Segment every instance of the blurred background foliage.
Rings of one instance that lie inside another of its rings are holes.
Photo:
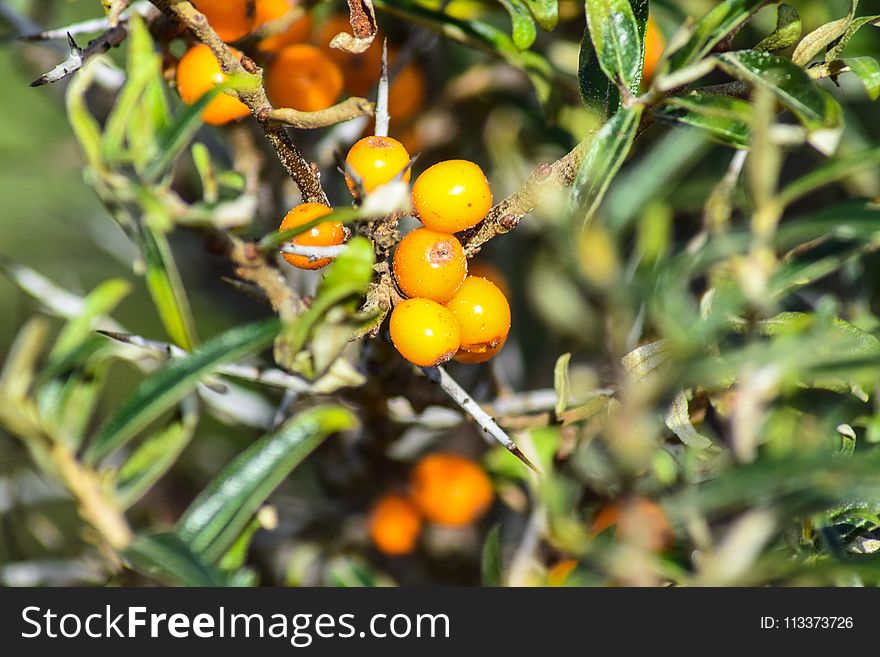
[[[819,82],[839,101],[846,127],[831,158],[780,126],[797,123],[758,93],[745,113],[749,158],[702,131],[644,122],[627,158],[585,229],[565,194],[550,195],[514,230],[487,243],[477,260],[507,287],[514,317],[511,339],[490,366],[452,365],[449,371],[480,401],[485,403],[544,473],[537,479],[502,449],[487,448],[472,425],[422,378],[413,376],[381,335],[349,358],[367,383],[335,396],[360,419],[360,426],[321,444],[268,499],[231,524],[241,534],[215,537],[207,555],[194,548],[206,527],[167,533],[218,474],[265,433],[282,398],[277,390],[245,383],[237,413],[227,401],[207,403],[180,455],[127,514],[138,535],[124,558],[127,569],[93,548],[94,538],[75,513],[75,505],[8,426],[0,426],[0,584],[128,583],[319,584],[794,584],[880,584],[880,450],[877,233],[880,228],[880,124],[877,107],[855,74]],[[78,78],[31,90],[27,84],[66,57],[66,49],[15,40],[18,35],[100,16],[100,4],[90,0],[3,0],[0,119],[0,262],[9,275],[0,278],[0,362],[14,354],[13,340],[34,317],[46,316],[46,295],[24,293],[14,279],[36,272],[78,297],[102,287],[100,314],[142,337],[168,339],[143,278],[139,254],[84,180],[84,159],[65,112],[64,90]],[[517,2],[375,0],[380,28],[396,43],[407,44],[428,81],[426,102],[413,120],[391,130],[421,156],[415,168],[451,157],[475,160],[486,170],[497,202],[520,188],[536,165],[562,157],[606,118],[579,98],[578,62],[585,29],[584,4],[560,0],[555,29],[530,28]],[[497,499],[485,519],[464,528],[428,526],[415,555],[388,558],[369,545],[365,521],[371,502],[386,492],[404,490],[411,463],[430,451],[452,451],[480,460],[492,479]],[[224,282],[232,267],[194,230],[177,229],[167,234],[199,335],[206,339],[269,316],[266,307]],[[267,162],[240,234],[255,239],[272,232],[298,195],[251,127],[201,128],[195,137],[226,177],[230,199],[245,186],[231,141],[250,138]],[[53,382],[101,380],[96,408],[72,447],[107,429],[105,423],[159,362],[131,348],[112,347],[100,365],[58,367]],[[325,171],[323,180],[334,207],[350,202],[341,177],[334,175],[333,145],[346,148],[365,126],[294,132],[295,140]],[[653,0],[650,13],[669,41],[688,17],[697,19],[719,4],[713,0]],[[792,0],[806,34],[848,14],[849,1]],[[751,48],[776,28],[777,6],[768,3],[734,38],[733,48]],[[174,189],[189,202],[200,201],[200,180],[187,147],[176,166]],[[847,44],[846,57],[880,57],[880,31],[868,24]],[[190,410],[175,401],[147,420],[152,430],[188,426]],[[491,42],[439,36],[474,21],[493,27]],[[111,92],[91,90],[88,110],[105,118],[113,101]],[[350,426],[348,410],[320,420],[314,436]],[[156,570],[164,554],[196,556],[176,574]],[[319,278],[294,274],[290,283],[312,295]],[[107,54],[123,70],[130,41]],[[341,9],[321,1],[311,8],[317,20]],[[862,1],[857,15],[880,15],[880,3]],[[712,71],[701,85],[729,82],[726,71]],[[175,118],[185,110],[173,91],[167,94]],[[55,337],[64,323],[53,317],[45,328]],[[307,394],[294,408],[315,409]],[[792,57],[793,44],[777,54]]]

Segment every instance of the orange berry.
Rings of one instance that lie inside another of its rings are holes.
[[[368,193],[381,186],[391,181],[406,169],[401,179],[405,182],[410,181],[411,172],[408,168],[410,161],[410,155],[400,142],[390,137],[368,136],[355,143],[350,150],[346,158],[346,164],[360,177],[364,191]],[[351,191],[355,194],[355,184],[346,174],[346,181]]]
[[[483,278],[468,275],[455,295],[445,304],[453,314],[461,329],[461,348],[470,352],[481,353],[495,349],[505,341],[511,325],[511,312],[506,297],[494,284]]]
[[[352,28],[347,15],[337,14],[330,17],[322,23],[316,38],[317,42],[330,59],[341,69],[345,82],[345,86],[350,94],[357,96],[366,96],[377,83],[381,71],[382,37],[377,34],[372,45],[364,53],[356,54],[349,53],[329,46],[331,40],[342,31],[352,35]]]
[[[283,107],[303,111],[315,111],[328,108],[335,103],[343,88],[342,74],[337,65],[315,47],[303,44],[286,46],[279,53],[276,59],[268,68],[266,79],[266,87],[269,98],[276,107]]]
[[[549,586],[558,587],[564,586],[569,576],[574,570],[578,563],[575,559],[565,559],[558,562],[548,570],[547,577],[547,583]]]
[[[404,358],[416,365],[424,367],[436,366],[450,359],[458,350],[460,343],[459,327],[452,313],[437,302],[422,298],[404,300],[397,304],[391,314],[390,325],[391,338],[394,345]]]
[[[665,48],[665,39],[653,18],[649,16],[647,24],[645,39],[645,54],[642,79],[645,83],[649,83],[655,73]]]
[[[327,221],[318,224],[297,236],[292,240],[293,244],[304,246],[332,246],[342,244],[345,238],[345,230],[343,224],[333,221]],[[279,231],[283,231],[301,226],[331,212],[330,207],[317,203],[304,203],[297,206],[287,213],[280,226]],[[284,257],[289,263],[298,268],[312,270],[322,268],[331,262],[331,258],[323,258],[312,260],[305,256],[284,253]]]
[[[219,63],[208,46],[200,43],[189,49],[179,61],[176,72],[177,87],[183,101],[189,105],[193,104],[214,87],[226,81],[227,77],[222,71]],[[207,123],[213,125],[221,125],[250,114],[249,109],[238,99],[222,92],[207,104],[202,114],[202,119]],[[233,49],[233,53],[240,57],[239,52]]]
[[[461,243],[454,235],[435,232],[424,227],[412,231],[401,240],[394,254],[393,265],[394,274],[399,287],[408,297],[423,297],[442,303],[451,299],[463,282],[467,274],[467,263]]]
[[[486,362],[499,353],[504,346],[506,339],[493,348],[489,348],[482,352],[472,352],[461,348],[454,358],[455,361],[465,364],[477,364]]]
[[[431,166],[418,177],[413,185],[412,194],[413,207],[419,218],[426,227],[443,232],[458,232],[474,226],[485,217],[492,205],[492,196],[487,179],[479,166],[472,162],[464,160],[448,160]]]
[[[194,0],[193,4],[207,18],[208,22],[222,40],[228,42],[236,41],[247,35],[252,30],[254,23],[254,17],[248,6],[248,0]]]
[[[304,42],[308,37],[311,27],[311,22],[309,14],[305,13],[294,20],[282,31],[266,37],[259,42],[258,49],[265,52],[276,52],[289,45]],[[297,0],[256,0],[255,10],[254,29],[262,27],[268,23],[278,20],[290,13],[298,4]]]
[[[469,459],[453,454],[433,454],[422,458],[410,474],[410,486],[413,501],[429,521],[450,526],[463,526],[471,523],[483,516],[491,504],[493,497],[493,490],[489,479],[481,467]]]
[[[415,62],[410,61],[392,78],[389,90],[389,111],[392,121],[405,122],[416,114],[423,106],[426,94],[426,85],[424,75],[421,70]],[[389,51],[389,67],[391,67],[393,58]]]
[[[422,521],[419,511],[411,502],[401,495],[389,494],[379,499],[374,505],[370,513],[369,522],[369,533],[372,541],[379,551],[389,555],[400,555],[412,552],[416,545],[421,531]]]
[[[658,552],[670,547],[674,540],[674,532],[664,511],[659,504],[646,498],[637,497],[622,504],[609,504],[600,509],[593,523],[593,532],[599,533],[613,526],[617,526],[616,539],[639,546],[651,551]]]

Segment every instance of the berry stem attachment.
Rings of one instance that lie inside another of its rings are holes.
[[[383,41],[383,46],[381,64],[381,71],[378,86],[376,110],[376,117],[374,135],[380,137],[387,137],[389,133],[390,120],[389,109],[389,86],[387,56],[387,39]]]
[[[477,424],[487,436],[501,444],[517,458],[536,473],[540,475],[540,471],[523,453],[514,442],[489,414],[467,393],[443,367],[422,367],[421,369],[432,383],[439,385]]]

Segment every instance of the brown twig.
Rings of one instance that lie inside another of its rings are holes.
[[[321,185],[317,168],[307,161],[292,141],[284,126],[269,120],[272,108],[262,84],[255,84],[236,90],[238,98],[251,110],[277,154],[282,164],[299,188],[304,200],[330,205]],[[205,16],[187,0],[152,0],[153,4],[164,13],[186,25],[200,41],[209,47],[219,62],[223,71],[228,75],[249,76],[261,76],[261,71],[252,60],[246,57],[240,60],[220,38],[209,24]]]
[[[341,102],[323,110],[306,112],[288,108],[279,108],[271,109],[266,116],[267,122],[305,129],[312,129],[330,126],[364,116],[372,116],[376,105],[365,98],[351,97]]]
[[[508,232],[517,226],[520,220],[535,208],[543,194],[552,189],[570,186],[574,181],[581,163],[586,153],[589,141],[585,139],[567,154],[552,164],[542,163],[532,172],[523,186],[514,193],[493,207],[482,222],[464,234],[462,241],[466,255],[470,257],[478,253],[482,245],[494,237]]]

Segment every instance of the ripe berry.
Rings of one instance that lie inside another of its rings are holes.
[[[254,22],[254,17],[248,5],[248,0],[194,0],[193,4],[207,18],[208,22],[222,40],[228,42],[239,40],[252,30]]]
[[[266,87],[268,95],[273,105],[303,111],[315,111],[328,108],[334,104],[343,89],[343,80],[341,71],[329,58],[316,48],[310,45],[298,44],[285,47],[279,53],[275,61],[269,66],[266,78]]]
[[[477,364],[486,362],[499,353],[504,346],[506,340],[502,340],[495,348],[489,348],[482,352],[472,352],[461,348],[454,358],[455,361],[465,364]]]
[[[674,532],[664,511],[660,505],[650,499],[638,497],[621,504],[609,504],[601,508],[594,521],[592,528],[594,533],[600,533],[616,525],[616,539],[639,546],[651,551],[659,552],[671,546],[674,541]]]
[[[197,44],[188,50],[179,61],[176,73],[177,87],[183,101],[187,104],[193,104],[217,85],[223,83],[227,78],[209,47],[203,44]],[[236,119],[249,115],[250,111],[239,99],[221,92],[204,109],[202,117],[205,122],[212,125],[221,125]],[[232,50],[239,57],[238,51]]]
[[[426,367],[438,365],[450,359],[457,351],[460,345],[460,337],[459,326],[451,312],[437,302],[422,298],[404,300],[397,304],[392,312],[390,322],[390,330],[392,342],[404,358],[416,365]]]
[[[402,171],[406,170],[401,179],[405,182],[409,181],[411,173],[408,167],[410,162],[410,155],[400,142],[390,137],[370,136],[360,140],[353,145],[346,158],[346,163],[360,178],[364,191],[368,193],[392,180],[399,175]],[[346,181],[351,191],[355,194],[355,182],[346,175]]]
[[[492,282],[479,277],[469,276],[464,281],[458,291],[445,305],[453,314],[461,329],[461,348],[474,353],[483,353],[497,348],[504,342],[510,329],[511,321],[510,307],[503,293]]]
[[[477,520],[485,514],[494,498],[491,483],[482,468],[469,459],[453,454],[432,454],[422,459],[410,473],[410,486],[413,501],[429,521],[450,526],[461,526],[469,524]]]
[[[306,13],[291,22],[283,31],[266,37],[258,43],[258,49],[264,52],[277,52],[286,46],[305,41],[308,37],[311,27],[310,16]],[[256,0],[255,8],[254,29],[258,29],[271,22],[281,19],[299,4],[297,0]]]
[[[448,160],[434,165],[423,172],[415,181],[412,191],[413,206],[419,218],[426,227],[443,232],[458,232],[474,226],[485,217],[492,205],[492,196],[488,182],[480,167],[472,162],[464,160]]]
[[[389,91],[389,113],[392,119],[402,123],[416,115],[423,105],[426,95],[426,86],[424,74],[415,62],[410,61],[399,70],[391,80]],[[395,51],[389,50],[389,69],[392,67]]]
[[[649,17],[647,24],[645,39],[645,53],[642,79],[646,83],[650,82],[657,68],[665,48],[665,38],[652,17]]]
[[[370,537],[377,549],[388,555],[400,555],[412,552],[416,546],[422,525],[421,515],[416,507],[402,495],[388,494],[379,499],[374,505],[370,513],[369,522],[369,531]]]
[[[330,246],[342,244],[345,238],[345,229],[341,223],[333,221],[326,221],[316,225],[291,240],[293,244],[304,246]],[[330,207],[317,203],[304,203],[297,206],[287,213],[280,226],[279,231],[283,231],[301,226],[331,212]],[[312,270],[322,268],[331,262],[331,258],[323,258],[312,260],[305,256],[284,253],[284,257],[289,263],[298,268]]]
[[[412,231],[401,240],[394,254],[393,265],[394,274],[399,287],[409,298],[421,297],[442,303],[450,300],[462,284],[467,274],[467,263],[461,243],[454,235],[435,232],[424,227]]]

